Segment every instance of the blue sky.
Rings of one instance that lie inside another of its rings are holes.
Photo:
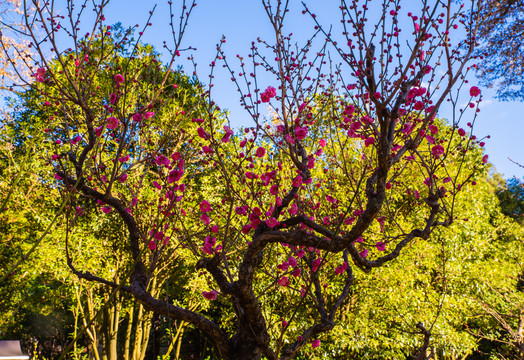
[[[252,41],[259,37],[272,40],[272,30],[260,0],[200,0],[191,17],[183,43],[198,48],[193,52],[198,64],[198,73],[203,81],[207,80],[208,64],[214,59],[216,46],[223,33],[227,38],[225,49],[231,61],[238,54],[247,56]],[[499,102],[494,98],[495,92],[491,89],[482,88],[484,98],[473,132],[479,137],[490,135],[485,147],[489,160],[504,177],[524,177],[524,169],[512,163],[509,158],[524,165],[524,142],[523,138],[524,102]],[[151,1],[123,0],[112,0],[105,13],[108,24],[122,22],[124,26],[144,24],[155,2]],[[236,88],[232,85],[228,73],[219,70],[215,77],[215,89],[214,98],[219,105],[230,110],[232,123],[236,125],[251,125],[249,116],[240,108]],[[163,1],[158,4],[153,20],[153,25],[145,34],[145,41],[154,45],[160,50],[163,42],[170,39],[169,12]],[[310,18],[300,13],[300,1],[292,0],[293,6],[288,16],[286,33],[293,32],[297,41],[303,41],[312,33],[314,24]],[[321,23],[337,25],[339,18],[338,1],[309,1],[310,7],[317,15]],[[451,114],[444,109],[439,113],[441,117],[449,118]],[[414,0],[407,0],[404,4],[419,4]],[[470,85],[476,84],[476,79],[470,76]]]

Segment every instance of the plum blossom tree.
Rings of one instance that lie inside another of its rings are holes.
[[[459,122],[469,108],[477,106],[480,93],[478,88],[466,89],[464,75],[472,56],[479,19],[473,0],[468,11],[450,1],[421,2],[417,8],[404,9],[399,1],[384,1],[378,6],[367,1],[341,1],[341,37],[324,27],[306,3],[302,13],[311,19],[315,30],[311,39],[299,47],[283,29],[290,2],[261,0],[274,33],[272,41],[260,38],[253,43],[247,60],[238,54],[236,65],[226,57],[223,38],[210,68],[210,83],[192,109],[170,109],[170,127],[157,122],[168,96],[177,96],[177,85],[170,81],[171,70],[183,52],[182,37],[195,4],[181,1],[178,26],[172,22],[173,43],[165,46],[172,59],[165,65],[136,51],[139,40],[126,35],[110,46],[116,49],[131,43],[130,57],[141,60],[141,66],[132,70],[114,52],[103,49],[112,31],[104,16],[105,0],[94,7],[95,23],[83,36],[79,19],[85,6],[67,2],[68,19],[55,11],[53,2],[35,1],[35,23],[43,29],[43,37],[29,29],[35,53],[33,77],[42,97],[41,109],[49,117],[47,135],[55,150],[48,157],[55,170],[55,182],[71,200],[67,221],[71,229],[83,214],[82,201],[89,200],[109,216],[118,216],[127,229],[128,250],[134,264],[128,278],[118,283],[76,266],[78,262],[68,253],[68,265],[77,276],[130,294],[147,309],[190,324],[212,339],[222,359],[292,359],[303,347],[320,348],[322,334],[334,328],[336,314],[351,292],[354,278],[394,260],[416,238],[427,239],[436,227],[449,225],[459,215],[453,211],[456,194],[470,183],[482,163],[464,165],[467,152],[481,145],[471,133],[472,122],[461,128]],[[217,321],[201,313],[152,295],[148,286],[158,266],[180,252],[189,253],[199,274],[207,279],[209,288],[202,291],[203,299],[217,302],[234,315],[234,321]],[[230,71],[244,107],[253,119],[253,126],[236,133],[221,120],[221,110],[213,101],[213,79],[218,63]],[[448,102],[458,114],[455,88],[467,90],[471,101],[453,120],[448,130],[435,121],[439,108]],[[399,190],[417,200],[412,208],[399,210],[395,205]],[[103,73],[109,81],[103,102],[94,80]],[[69,34],[72,46],[63,50],[59,47],[58,34]],[[429,330],[419,325],[424,338],[420,358],[429,345]],[[413,170],[423,175],[421,183],[409,184]],[[468,35],[460,42],[452,36],[459,27]],[[154,201],[143,195],[147,190],[156,193]],[[199,125],[195,130],[182,126],[189,122]],[[270,299],[285,299],[272,308]],[[69,230],[65,245],[76,234]],[[334,49],[339,59],[329,56],[329,49]],[[49,50],[57,56],[51,59],[46,55]],[[176,16],[170,3],[171,19]],[[256,74],[266,71],[267,79]],[[144,81],[155,75],[156,81]],[[290,326],[300,318],[299,326]]]

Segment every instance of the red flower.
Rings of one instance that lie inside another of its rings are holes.
[[[470,89],[470,95],[473,97],[479,96],[481,92],[479,88],[475,86],[472,86]]]
[[[262,158],[265,154],[266,150],[264,149],[266,148],[260,147],[256,150],[256,156],[260,158]]]
[[[288,277],[286,276],[284,276],[280,278],[277,282],[278,285],[281,286],[289,286],[290,283]]]
[[[299,140],[303,140],[306,136],[308,132],[307,128],[303,127],[297,127],[295,130],[295,134],[297,139]]]
[[[208,201],[204,200],[203,200],[200,205],[200,208],[201,212],[205,213],[210,211],[211,210],[211,206]]]
[[[113,130],[117,128],[119,124],[119,123],[118,119],[112,116],[113,117],[109,117],[106,121],[107,121],[107,123],[106,127],[109,129]]]
[[[207,140],[209,138],[209,134],[201,127],[200,126],[197,130],[198,136],[205,140]]]
[[[208,292],[203,291],[202,294],[207,300],[215,300],[217,297],[217,291],[213,290],[212,290]]]
[[[273,87],[269,86],[265,91],[266,94],[271,98],[275,97],[276,95],[276,89]]]
[[[436,157],[434,158],[439,158],[440,156],[444,154],[444,147],[441,145],[435,145],[432,149],[432,154]]]
[[[275,228],[274,227],[279,225],[280,224],[276,219],[272,217],[273,218],[271,218],[267,220],[266,221],[266,225],[271,228]]]
[[[374,144],[375,140],[375,138],[373,137],[370,137],[366,138],[365,142],[365,146],[368,147],[370,145]]]

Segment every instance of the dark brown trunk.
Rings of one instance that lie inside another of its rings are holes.
[[[243,360],[261,360],[263,355],[262,350],[256,343],[236,336],[234,336],[230,341],[230,350],[228,356],[228,360],[242,359]]]

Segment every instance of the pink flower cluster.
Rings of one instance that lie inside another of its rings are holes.
[[[204,291],[202,293],[203,297],[207,299],[208,300],[215,300],[217,297],[217,291],[213,290],[212,290],[208,292]]]
[[[37,82],[43,82],[45,81],[44,77],[46,73],[46,69],[42,67],[40,67],[39,69],[38,67],[36,74],[34,75],[36,79]]]
[[[276,89],[273,87],[269,86],[262,94],[261,92],[261,99],[262,103],[266,103],[270,101],[270,99],[276,96]]]

